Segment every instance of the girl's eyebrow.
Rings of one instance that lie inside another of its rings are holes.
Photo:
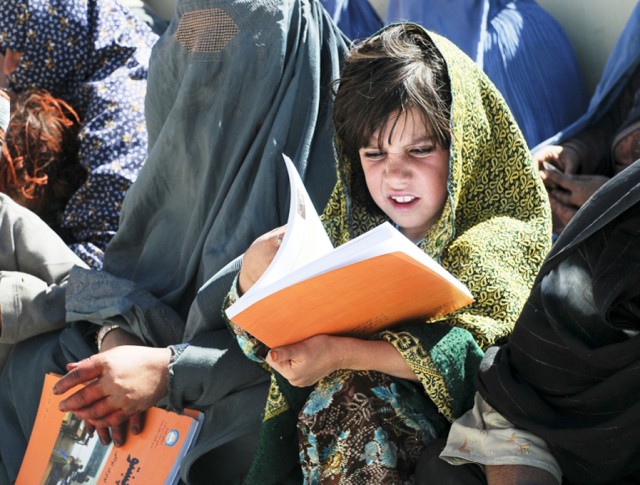
[[[418,144],[428,142],[434,143],[434,137],[430,134],[426,134],[421,136],[420,136],[415,139],[412,140],[410,144]]]
[[[421,135],[412,140],[406,145],[413,145],[425,143],[434,143],[434,139],[433,135],[426,133],[428,134]],[[361,147],[360,149],[379,149],[383,148],[379,145],[377,137],[373,137],[368,143],[367,145]]]

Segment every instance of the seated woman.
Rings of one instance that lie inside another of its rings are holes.
[[[526,305],[507,343],[487,352],[479,373],[478,390],[474,408],[454,423],[442,456],[447,462],[433,458],[425,468],[425,483],[514,485],[527,484],[631,484],[640,481],[640,425],[637,408],[640,401],[640,251],[640,162],[634,162],[621,177],[614,177],[591,197],[563,231],[541,269]],[[484,465],[485,475],[477,464]]]
[[[73,109],[63,100],[54,98],[48,92],[29,89],[13,97],[11,105],[11,116],[0,158],[0,192],[5,193],[15,201],[38,215],[60,235],[58,220],[67,203],[71,197],[86,180],[87,170],[78,161],[78,134],[80,127],[80,119]]]
[[[613,176],[619,173],[640,157],[640,51],[638,39],[640,24],[640,3],[633,11],[611,54],[587,111],[576,121],[534,149],[534,159],[538,164],[549,193],[554,219],[554,232],[560,233],[573,216],[592,194]]]
[[[206,413],[197,444],[186,456],[180,474],[184,483],[233,483],[245,473],[253,454],[268,386],[268,374],[244,356],[222,318],[221,307],[237,269],[229,262],[244,252],[258,235],[287,221],[289,188],[282,152],[294,160],[316,206],[324,206],[335,184],[331,87],[346,49],[345,39],[318,2],[259,0],[180,0],[174,20],[152,51],[145,113],[150,141],[149,158],[126,196],[119,229],[106,250],[103,271],[73,268],[61,297],[69,327],[20,342],[14,348],[0,376],[0,483],[10,483],[16,476],[29,439],[45,372],[69,373],[61,386],[86,379],[92,383],[64,404],[82,419],[90,419],[102,440],[120,444],[143,428],[142,412],[158,402],[176,409],[195,407]],[[102,327],[99,345],[96,330]]]
[[[339,180],[323,215],[328,234],[337,246],[385,221],[390,221],[406,236],[468,286],[476,301],[471,305],[436,321],[416,322],[384,331],[368,339],[319,335],[291,345],[269,349],[231,322],[245,353],[273,372],[259,447],[246,483],[278,483],[287,476],[302,476],[305,483],[409,483],[417,461],[427,443],[446,432],[450,422],[471,405],[476,373],[484,348],[508,336],[549,245],[549,214],[543,187],[532,164],[528,149],[499,93],[467,56],[445,39],[411,23],[388,27],[354,47],[345,61],[337,89],[334,107]],[[229,301],[249,289],[265,270],[278,249],[277,230],[257,239],[244,255],[236,287],[230,292]],[[292,308],[290,325],[296,325],[296,313]]]
[[[478,63],[504,96],[530,147],[535,146],[578,118],[586,108],[587,96],[585,86],[571,42],[559,23],[534,0],[389,0],[387,21],[408,20],[416,22],[450,39]]]
[[[119,3],[105,0],[42,0],[30,1],[0,0],[0,53],[4,56],[3,69],[12,91],[18,93],[30,88],[45,90],[57,98],[65,99],[83,121],[78,137],[78,158],[87,173],[86,179],[71,196],[62,211],[59,224],[67,243],[77,255],[92,267],[101,268],[104,249],[117,229],[124,194],[135,179],[147,155],[147,139],[143,109],[150,50],[157,38],[144,23],[125,10]]]

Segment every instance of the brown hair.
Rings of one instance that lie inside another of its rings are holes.
[[[86,178],[87,171],[78,163],[78,133],[80,126],[80,119],[71,106],[64,101],[54,97],[46,91],[36,90],[28,90],[14,96],[11,101],[11,116],[0,158],[0,190],[40,215],[62,208]]]
[[[336,83],[333,118],[337,138],[346,155],[353,160],[358,160],[358,150],[369,143],[374,133],[388,122],[395,123],[397,118],[389,119],[395,113],[400,114],[415,107],[420,113],[426,126],[431,130],[437,144],[448,149],[451,137],[450,125],[451,93],[450,82],[445,61],[424,29],[414,24],[398,24],[389,27],[356,45],[347,56],[339,79]]]

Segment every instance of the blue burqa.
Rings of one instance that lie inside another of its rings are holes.
[[[640,63],[640,3],[638,3],[632,12],[614,47],[609,56],[599,82],[591,99],[587,110],[574,122],[563,127],[556,133],[534,149],[550,144],[557,144],[579,133],[598,121],[601,117],[617,99],[632,75]]]
[[[314,0],[184,0],[178,3],[176,16],[152,51],[145,111],[150,143],[149,158],[124,201],[120,228],[106,252],[103,271],[73,270],[67,291],[67,320],[74,322],[69,329],[31,339],[16,346],[0,379],[0,484],[15,478],[33,422],[45,371],[64,372],[65,364],[94,354],[95,325],[117,323],[142,339],[147,345],[160,347],[187,340],[191,343],[172,367],[168,404],[174,408],[193,407],[204,410],[207,417],[198,442],[182,464],[181,477],[191,483],[231,483],[244,472],[252,455],[266,397],[267,377],[257,365],[245,358],[222,319],[221,306],[234,272],[229,265],[259,235],[287,221],[289,187],[282,152],[293,159],[316,205],[322,208],[335,182],[330,83],[338,74],[340,60],[346,52],[346,40],[320,4]]]
[[[390,0],[387,21],[411,20],[450,39],[479,64],[503,95],[522,131],[529,146],[533,147],[578,118],[584,111],[587,99],[586,90],[571,43],[559,23],[533,0]]]
[[[377,13],[368,0],[321,0],[322,4],[332,17],[334,21],[347,37],[353,40],[365,38],[373,34],[384,25]]]

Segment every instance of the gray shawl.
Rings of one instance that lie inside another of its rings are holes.
[[[282,152],[294,160],[318,208],[324,205],[336,180],[332,142],[330,83],[339,73],[339,62],[347,49],[345,39],[316,0],[185,0],[178,3],[177,16],[152,51],[145,111],[150,143],[148,161],[124,200],[120,228],[105,253],[103,272],[77,268],[72,271],[67,292],[67,320],[75,323],[52,342],[52,335],[41,337],[48,342],[30,342],[12,356],[7,376],[11,382],[35,383],[7,393],[40,393],[42,370],[64,371],[64,362],[85,357],[96,349],[83,334],[90,324],[118,323],[152,346],[164,346],[188,339],[192,344],[172,367],[169,402],[172,407],[199,407],[208,416],[197,446],[187,457],[181,474],[189,483],[210,481],[213,468],[220,483],[228,483],[242,471],[256,443],[246,437],[258,429],[266,395],[266,377],[256,365],[244,357],[221,319],[222,296],[227,292],[235,266],[225,266],[244,251],[258,235],[286,222],[289,190]],[[35,411],[27,396],[15,401],[15,417],[6,412],[0,417],[11,429],[14,455],[20,455],[20,431],[28,430]],[[193,466],[197,458],[214,449],[215,453]],[[11,460],[2,456],[8,469]]]

